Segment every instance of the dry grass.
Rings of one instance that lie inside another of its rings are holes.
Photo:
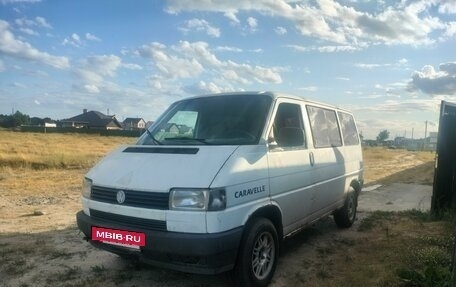
[[[135,138],[117,137],[111,137],[81,134],[58,134],[24,133],[0,130],[0,193],[11,195],[23,194],[22,195],[63,193],[68,191],[79,190],[83,174],[102,157],[120,145],[135,143]]]
[[[373,184],[378,183],[382,184],[399,183],[414,183],[432,185],[433,181],[435,153],[427,151],[408,151],[400,149],[388,149],[381,147],[363,147],[363,152],[365,171],[365,184]]]
[[[96,135],[80,134],[53,134],[31,133],[22,133],[6,131],[0,131],[0,167],[40,169],[59,168],[89,168],[105,154],[121,144],[127,144],[134,143],[135,138],[117,137],[109,137]]]
[[[96,135],[74,134],[57,134],[25,133],[0,130],[0,232],[37,232],[45,230],[65,228],[74,223],[74,215],[80,208],[79,198],[82,179],[84,175],[100,158],[120,145],[134,143],[135,138],[117,137],[108,137]],[[37,217],[31,216],[36,209],[45,212],[45,216]]]

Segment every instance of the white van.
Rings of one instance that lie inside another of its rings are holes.
[[[104,158],[85,175],[82,197],[83,210],[77,214],[77,224],[88,240],[95,246],[123,256],[132,256],[154,265],[193,273],[214,274],[232,270],[241,286],[264,286],[270,283],[278,260],[280,241],[287,236],[321,218],[332,214],[338,227],[350,227],[355,220],[358,196],[363,184],[363,163],[361,146],[353,115],[342,109],[292,96],[267,92],[242,92],[195,97],[176,102],[140,137],[136,145],[121,147]]]

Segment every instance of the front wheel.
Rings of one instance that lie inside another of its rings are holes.
[[[240,250],[234,272],[234,277],[238,286],[267,286],[270,282],[273,276],[276,267],[279,251],[279,245],[277,232],[275,227],[270,220],[263,218],[259,218],[250,223],[245,231],[246,232],[241,243]]]
[[[347,228],[352,226],[355,220],[356,216],[358,202],[357,201],[357,194],[355,190],[351,190],[347,195],[345,202],[343,207],[339,209],[334,212],[334,219],[336,223],[337,226],[343,228]]]

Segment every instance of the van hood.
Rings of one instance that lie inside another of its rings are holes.
[[[123,146],[113,152],[104,158],[95,166],[89,171],[86,177],[93,180],[93,185],[123,189],[162,192],[167,192],[172,188],[178,187],[189,188],[208,188],[215,177],[221,168],[238,146],[142,146],[133,145],[129,146]]]

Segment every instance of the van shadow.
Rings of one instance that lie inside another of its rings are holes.
[[[1,282],[7,286],[132,286],[162,286],[166,285],[179,286],[230,286],[229,276],[211,276],[190,274],[164,269],[156,268],[148,265],[135,263],[105,251],[97,249],[82,239],[83,235],[75,226],[60,230],[55,230],[36,233],[0,233],[0,274],[4,274]]]

